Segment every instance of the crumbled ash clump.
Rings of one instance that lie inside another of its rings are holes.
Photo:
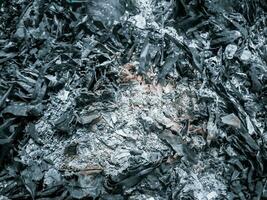
[[[36,124],[37,135],[44,145],[39,147],[31,140],[21,150],[21,160],[27,164],[33,160],[46,160],[52,163],[55,168],[45,176],[45,184],[51,182],[50,173],[59,173],[63,176],[68,177],[74,174],[81,176],[101,173],[106,176],[117,177],[130,167],[138,163],[154,163],[164,159],[168,168],[174,173],[174,180],[178,182],[170,187],[181,187],[181,192],[177,194],[177,198],[192,192],[195,199],[203,199],[209,196],[217,197],[225,195],[226,187],[219,168],[210,169],[216,162],[221,163],[217,150],[213,149],[207,151],[203,149],[206,144],[203,133],[190,125],[188,132],[182,136],[184,141],[196,151],[203,150],[201,153],[197,153],[194,164],[186,161],[179,161],[179,155],[173,154],[168,143],[160,137],[161,132],[167,129],[178,135],[184,127],[185,120],[191,122],[192,113],[196,106],[194,101],[196,101],[194,92],[189,89],[188,85],[167,83],[165,86],[152,82],[148,84],[133,69],[132,63],[130,69],[124,68],[120,75],[119,86],[114,93],[114,101],[103,103],[95,102],[82,108],[79,112],[76,120],[83,118],[84,126],[77,125],[75,132],[67,137],[53,131],[54,124],[58,117],[73,107],[73,96],[77,91],[60,90],[48,106],[47,112]],[[145,178],[136,189],[141,190],[151,190],[151,198],[164,199],[168,194],[160,193],[154,189],[163,176],[155,172]],[[129,194],[131,198],[143,199],[143,195],[132,187],[124,192]],[[151,182],[153,179],[156,183]]]

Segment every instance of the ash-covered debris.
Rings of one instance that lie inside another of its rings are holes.
[[[267,199],[266,165],[266,122],[267,84],[266,3],[262,0],[243,1],[191,0],[132,0],[122,1],[70,0],[66,1],[20,0],[1,3],[0,28],[0,153],[0,199],[186,199]]]

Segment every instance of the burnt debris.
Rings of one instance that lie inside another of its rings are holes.
[[[267,4],[265,0],[222,1],[218,0],[102,0],[65,0],[59,1],[30,0],[8,1],[2,0],[0,4],[0,185],[0,199],[221,199],[267,199],[267,113],[267,28]]]

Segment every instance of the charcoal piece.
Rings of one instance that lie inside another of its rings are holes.
[[[185,157],[185,159],[191,162],[196,163],[195,154],[192,149],[189,148],[182,140],[179,136],[175,135],[170,131],[164,130],[159,136],[162,140],[166,141],[172,148],[180,157]]]
[[[247,133],[244,133],[240,135],[244,138],[244,139],[247,144],[254,150],[259,150],[259,146],[255,140]]]
[[[0,110],[2,108],[6,100],[11,92],[11,91],[13,87],[14,86],[11,86],[2,97],[0,101]]]
[[[242,36],[240,32],[235,30],[231,31],[225,30],[225,31],[217,33],[214,33],[213,37],[212,35],[211,46],[212,47],[216,47],[225,46],[236,41],[236,40]]]
[[[0,64],[5,62],[15,57],[16,56],[18,55],[15,53],[6,53],[2,51],[1,53],[0,51]]]
[[[30,194],[32,199],[35,199],[37,191],[37,182],[43,179],[44,174],[43,173],[42,167],[41,167],[35,162],[28,167],[30,168],[24,169],[21,173],[21,177],[22,181],[25,186],[27,190]]]
[[[61,133],[72,134],[72,130],[73,132],[71,125],[75,118],[75,117],[71,111],[70,111],[63,113],[54,123],[54,127],[57,131]]]
[[[73,156],[77,155],[77,149],[78,143],[71,143],[70,145],[66,146],[64,150],[64,154],[68,156]]]
[[[142,166],[132,166],[128,169],[124,171],[120,174],[114,177],[110,177],[107,181],[105,186],[106,186],[107,189],[115,193],[121,193],[122,191],[127,189],[137,184],[145,177],[150,173],[157,167],[158,167],[160,163],[156,162],[154,163],[149,163]]]
[[[166,37],[170,39],[170,41],[172,41],[176,46],[180,48],[185,52],[187,57],[192,65],[197,71],[201,72],[203,70],[201,65],[201,61],[200,61],[198,56],[197,54],[197,50],[191,47],[187,47],[189,46],[187,45],[183,42],[178,41],[177,39],[168,34],[166,34]]]
[[[175,11],[174,14],[178,23],[178,27],[185,31],[197,25],[202,22],[205,17],[205,8],[204,1],[191,1],[191,2],[184,0],[179,0],[175,2],[176,4],[176,6],[174,10]]]
[[[262,46],[259,50],[259,53],[261,57],[265,62],[266,64],[267,62],[267,45]]]
[[[102,101],[100,102],[104,102],[113,101],[114,99],[114,93],[110,91],[106,90],[103,91],[102,90],[100,94],[98,94],[90,92],[84,92],[82,91],[78,97],[76,99],[76,103],[78,107],[89,105],[95,102]]]
[[[158,77],[160,81],[166,78],[164,77],[169,73],[170,73],[171,70],[173,70],[174,66],[178,59],[178,56],[169,56],[171,57],[167,57],[165,62],[159,75],[159,77]]]
[[[0,159],[0,163],[3,167],[4,162],[8,160],[9,159],[4,159],[8,156],[9,156],[11,152],[10,151],[14,146],[13,144],[16,140],[17,132],[18,131],[14,130],[15,125],[14,124],[16,120],[13,118],[6,120],[0,127],[0,149],[2,153],[1,152]]]
[[[37,143],[35,144],[42,145],[43,145],[42,141],[38,137],[36,133],[36,129],[34,124],[33,123],[29,123],[27,127],[26,128],[26,133],[28,133],[33,140],[35,142]]]
[[[36,82],[35,88],[33,92],[32,97],[35,101],[37,103],[41,103],[44,98],[45,94],[46,94],[47,86],[47,85],[42,77],[39,77]]]
[[[91,104],[91,103],[96,102],[98,98],[97,98],[95,94],[87,92],[81,92],[80,96],[76,98],[77,106],[83,106]]]
[[[43,190],[37,193],[37,197],[40,199],[50,198],[51,199],[62,199],[66,198],[67,194],[66,193],[68,192],[64,192],[65,189],[63,185],[59,185],[55,186],[52,186],[48,188],[43,189]]]
[[[253,92],[261,92],[263,88],[262,80],[260,79],[260,75],[263,74],[265,74],[264,69],[263,71],[261,66],[259,66],[252,64],[250,67],[249,72],[248,74],[250,78],[252,83],[252,87],[251,88]]]
[[[42,104],[32,105],[27,105],[20,104],[16,105],[11,105],[6,107],[2,112],[3,114],[7,115],[11,115],[19,117],[29,117],[27,116],[39,117],[43,115],[43,108]]]
[[[143,74],[149,69],[150,61],[151,60],[150,49],[151,43],[150,45],[149,40],[150,39],[146,38],[146,42],[145,42],[141,52],[139,60],[139,64],[138,73]]]

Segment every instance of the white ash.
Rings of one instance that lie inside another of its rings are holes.
[[[48,109],[48,114],[41,118],[36,125],[38,134],[45,146],[37,146],[31,139],[21,151],[21,160],[26,163],[30,160],[38,160],[43,158],[52,162],[57,170],[62,170],[63,166],[67,166],[67,168],[81,170],[89,166],[93,168],[97,167],[103,169],[104,173],[108,175],[115,175],[130,167],[129,159],[134,157],[130,152],[137,152],[144,161],[151,161],[152,158],[159,158],[167,156],[171,153],[169,147],[158,138],[158,133],[146,130],[141,123],[144,121],[149,124],[155,124],[162,123],[178,132],[180,131],[181,125],[181,120],[190,117],[188,112],[192,107],[192,95],[189,90],[188,86],[180,84],[175,86],[170,84],[166,86],[144,84],[138,81],[134,81],[125,86],[121,86],[117,95],[115,104],[106,103],[105,107],[113,107],[114,111],[107,111],[98,107],[99,103],[94,103],[83,109],[92,111],[95,109],[100,109],[99,113],[102,117],[101,121],[89,128],[77,128],[76,133],[69,137],[64,137],[56,134],[52,128],[53,121],[72,104],[71,95],[68,95],[68,100],[62,99],[59,95],[56,97],[58,104],[52,103]],[[196,199],[202,199],[203,195],[206,196],[211,192],[215,191],[220,194],[221,188],[224,183],[214,178],[208,178],[214,176],[213,172],[207,173],[204,171],[198,174],[200,178],[187,186],[193,190]],[[205,144],[204,140],[201,136],[197,135],[190,140],[185,136],[185,141],[193,142],[190,146],[201,149]],[[64,154],[64,150],[68,145],[73,143],[77,143],[77,155],[73,156],[68,156]],[[199,187],[203,184],[209,184],[214,186],[212,189]],[[197,176],[192,172],[186,175],[196,179]],[[47,177],[46,182],[54,181]],[[205,165],[205,160],[201,160],[202,164]],[[60,94],[64,94],[63,90]],[[58,112],[50,112],[56,110]]]

